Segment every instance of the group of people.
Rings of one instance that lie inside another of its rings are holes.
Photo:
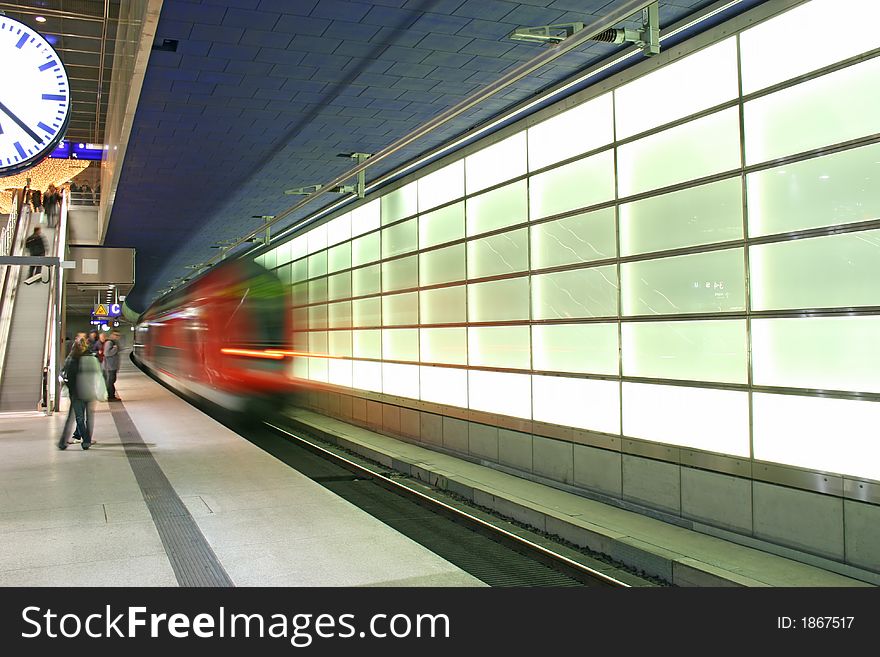
[[[119,333],[115,330],[108,336],[95,330],[88,334],[80,333],[76,336],[62,370],[62,377],[68,389],[70,400],[70,409],[58,442],[58,448],[64,451],[70,443],[81,442],[82,450],[87,450],[96,442],[93,437],[94,401],[102,401],[106,397],[107,401],[122,401],[116,394],[115,384],[119,367]],[[72,435],[68,438],[72,423],[75,427]]]
[[[63,189],[57,188],[54,184],[50,184],[45,192],[34,189],[28,189],[26,193],[25,202],[30,211],[38,214],[45,211],[46,223],[50,228],[54,228],[57,224],[63,198]]]

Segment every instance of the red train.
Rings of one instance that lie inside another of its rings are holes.
[[[187,394],[201,397],[231,410],[264,413],[269,409],[281,407],[280,400],[292,391],[291,368],[292,312],[288,291],[275,274],[250,260],[237,260],[222,263],[185,286],[158,300],[140,316],[135,332],[134,359],[167,384]]]

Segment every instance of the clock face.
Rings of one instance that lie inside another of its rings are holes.
[[[63,137],[70,117],[70,89],[66,72],[58,55],[47,41],[31,27],[5,16],[0,15],[0,126],[0,177],[20,172],[36,164],[51,152]]]

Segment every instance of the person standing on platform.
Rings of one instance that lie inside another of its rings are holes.
[[[110,334],[110,338],[105,341],[103,349],[103,367],[105,375],[107,389],[108,401],[122,401],[116,394],[115,384],[119,367],[119,333],[114,331]]]
[[[87,341],[87,345],[90,355],[97,357],[97,351],[100,349],[101,345],[100,341],[98,337],[98,331],[93,330],[88,333]]]
[[[87,353],[87,348],[85,342],[82,338],[77,338],[74,342],[71,352],[65,361],[62,371],[62,375],[68,389],[70,401],[69,411],[57,445],[60,450],[67,450],[68,442],[67,436],[71,423],[75,421],[76,429],[76,435],[82,437],[82,449],[87,450],[91,445],[91,428],[87,422],[86,416],[88,403],[87,394],[83,395],[90,382],[88,373],[82,368],[83,358]]]
[[[41,227],[35,226],[32,234],[25,240],[25,246],[29,255],[43,257],[46,253],[46,243],[44,238],[41,233]],[[42,265],[31,265],[29,272],[29,278],[39,274],[42,268]]]

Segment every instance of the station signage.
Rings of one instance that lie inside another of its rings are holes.
[[[95,306],[92,314],[96,318],[106,319],[109,318],[118,318],[121,314],[121,306],[117,303],[103,303]]]

